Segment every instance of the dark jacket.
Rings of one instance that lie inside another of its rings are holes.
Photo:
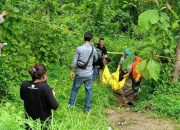
[[[107,55],[107,50],[105,46],[101,47],[100,46],[98,43],[96,48],[100,50],[100,55],[102,56]]]
[[[52,114],[51,111],[52,109],[55,110],[58,108],[58,104],[53,95],[52,89],[49,86],[46,82],[36,83],[31,82],[33,81],[24,81],[21,86],[20,91],[20,96],[23,101],[24,101],[24,105],[26,113],[29,116],[34,120],[39,119],[42,121],[44,121],[48,118],[50,118]]]

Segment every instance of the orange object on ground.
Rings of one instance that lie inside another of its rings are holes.
[[[139,77],[140,78],[142,78],[142,75],[138,73],[137,74],[136,68],[137,64],[143,60],[142,58],[137,56],[136,58],[135,56],[135,59],[132,65],[132,71],[134,80],[135,79]]]

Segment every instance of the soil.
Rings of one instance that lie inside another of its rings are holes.
[[[169,120],[160,119],[156,119],[148,117],[148,114],[146,113],[133,112],[132,110],[128,109],[126,109],[122,112],[118,112],[118,111],[111,108],[107,108],[105,111],[108,120],[111,124],[111,128],[109,129],[115,130],[113,129],[122,130],[180,130],[180,125],[173,122]]]

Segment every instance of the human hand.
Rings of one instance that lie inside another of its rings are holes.
[[[3,11],[1,15],[3,16],[3,17],[8,15],[8,12],[7,11]]]
[[[53,96],[55,96],[55,92],[54,89],[52,90]]]
[[[0,42],[0,48],[4,47],[3,46]]]
[[[74,75],[74,71],[71,70],[70,73],[71,79],[73,79],[75,74]]]
[[[139,78],[138,76],[135,80],[136,83],[139,82]]]
[[[126,74],[122,76],[125,78],[129,76],[129,73]]]

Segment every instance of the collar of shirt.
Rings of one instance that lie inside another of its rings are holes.
[[[87,41],[85,43],[86,45],[90,45],[92,43]]]

